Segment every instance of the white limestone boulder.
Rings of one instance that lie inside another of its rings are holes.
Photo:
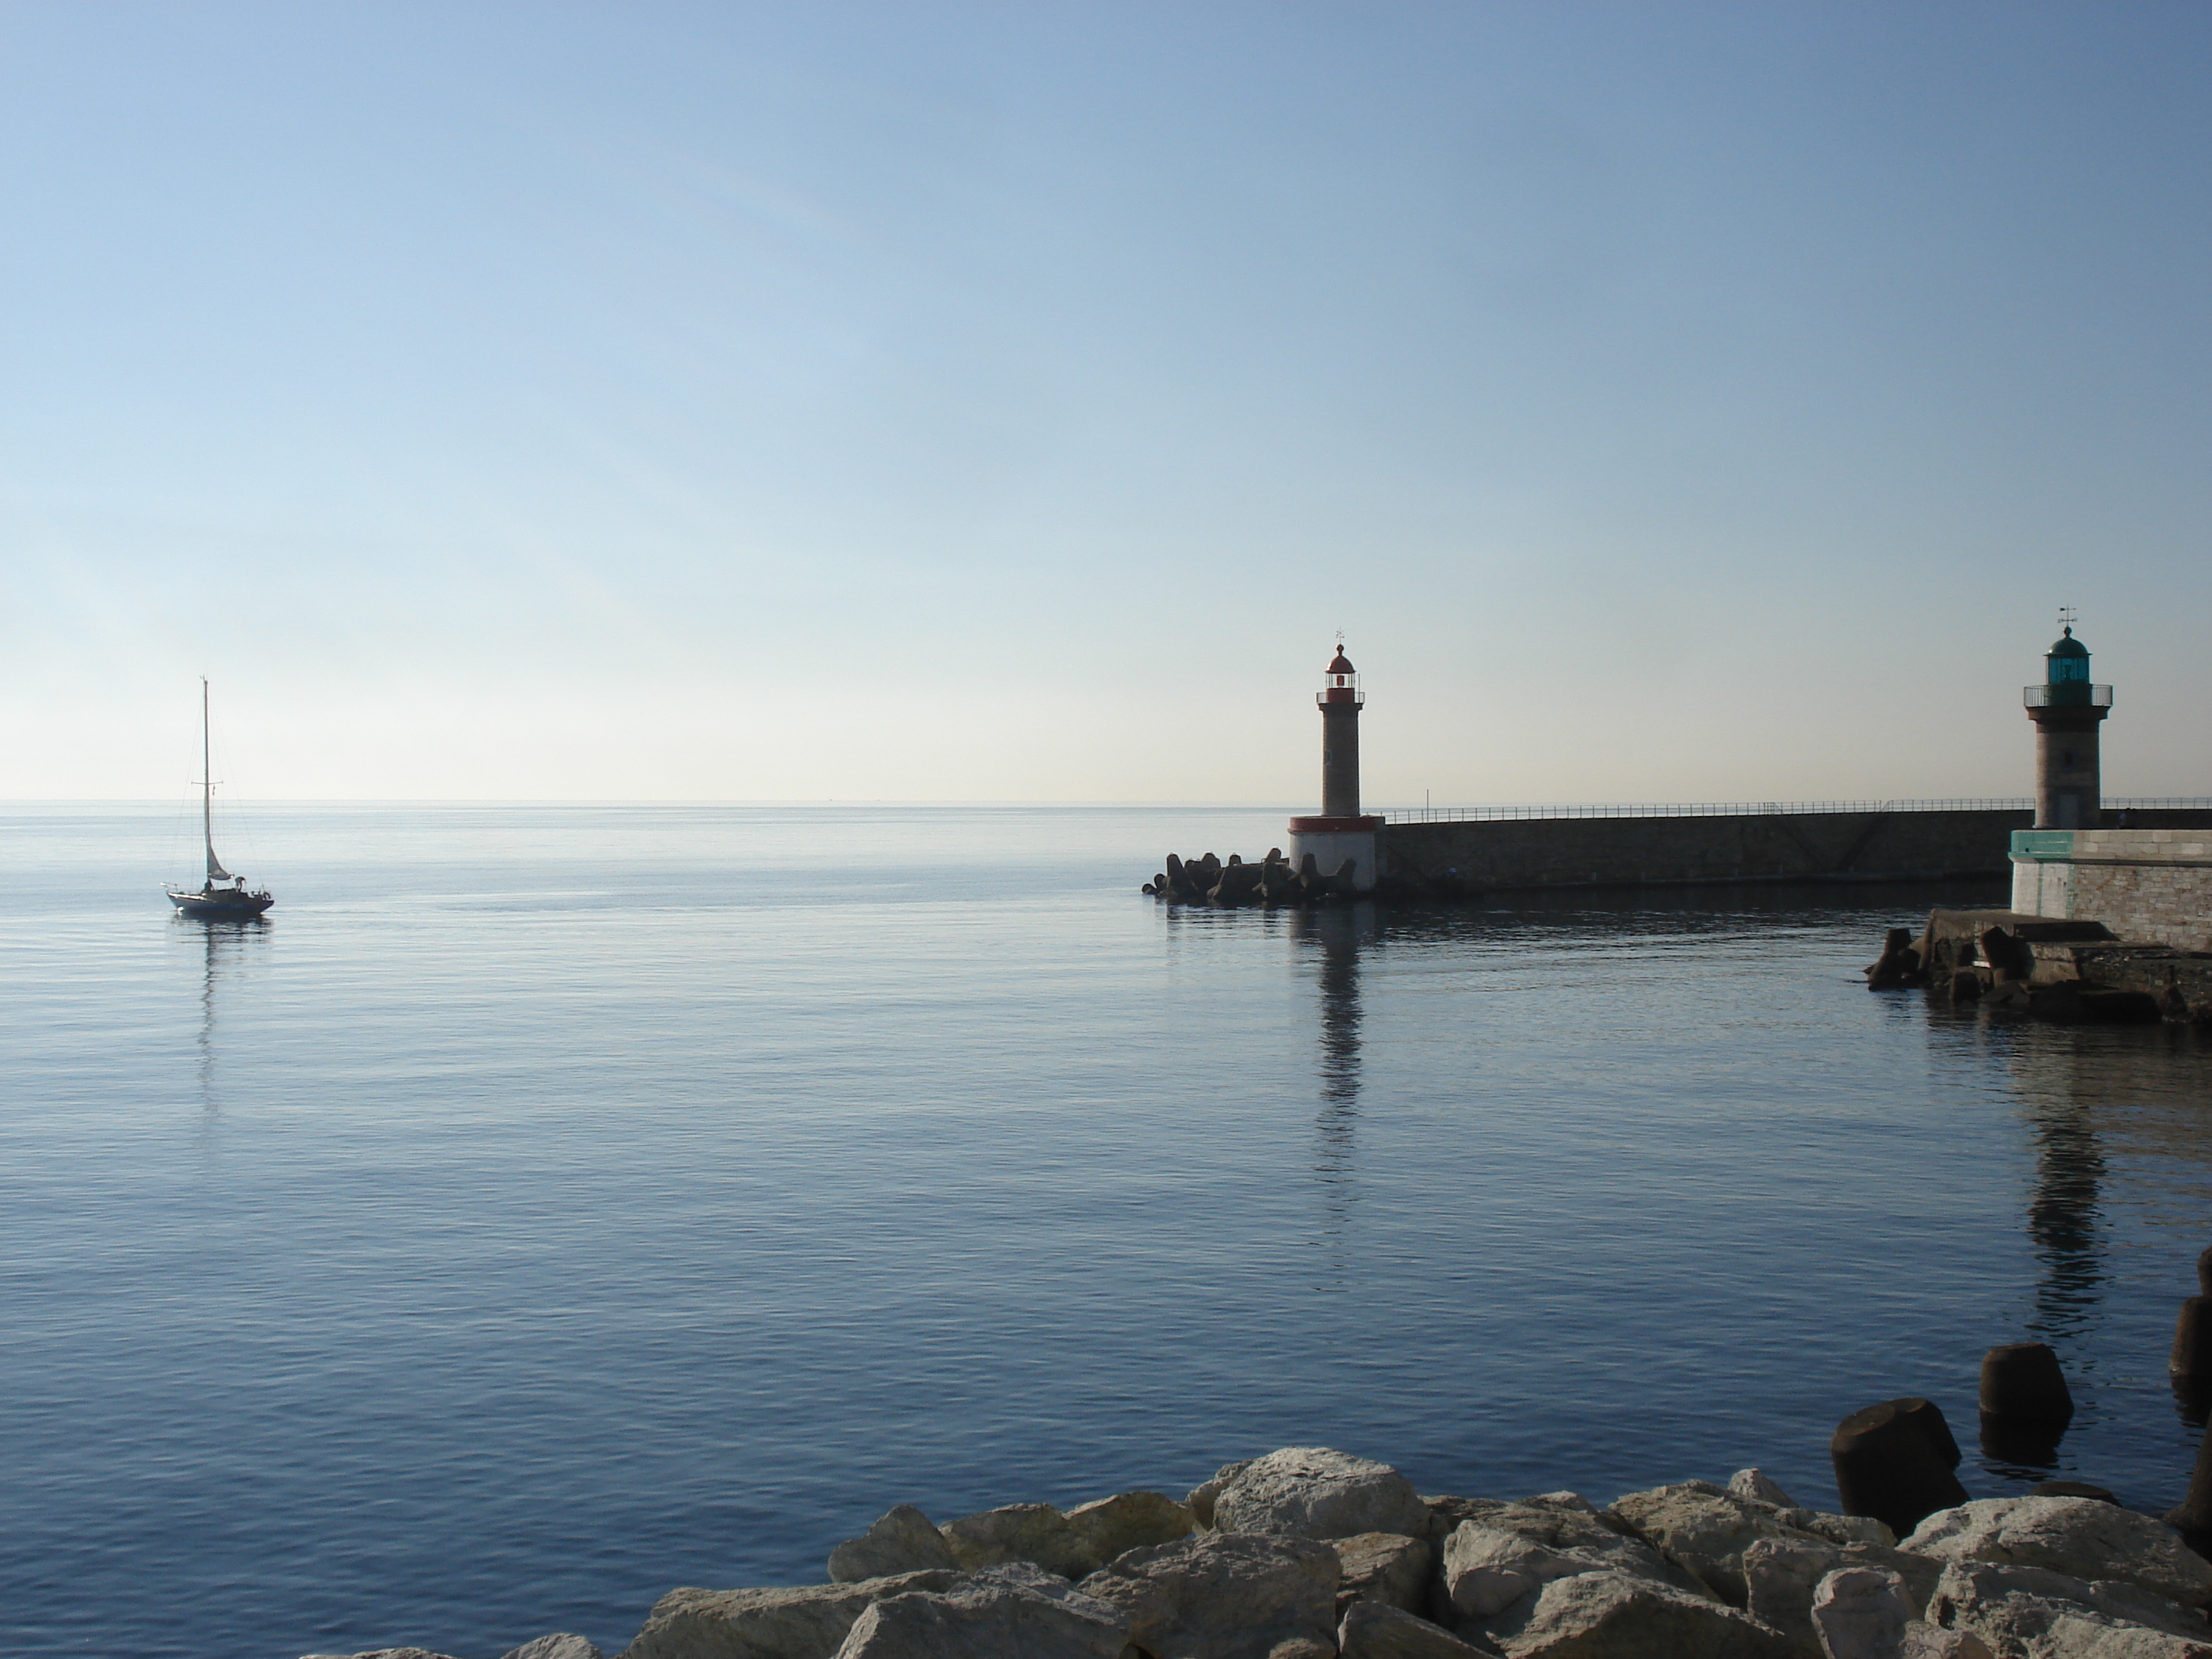
[[[1069,1577],[1079,1578],[1102,1568],[1127,1551],[1170,1542],[1192,1534],[1198,1522],[1189,1507],[1157,1492],[1137,1491],[1117,1494],[1081,1505],[1066,1512]]]
[[[1340,1659],[1476,1659],[1496,1653],[1493,1648],[1476,1646],[1399,1607],[1374,1600],[1353,1602],[1344,1613],[1337,1634]]]
[[[2114,1580],[2134,1584],[2158,1596],[2196,1607],[2212,1601],[2212,1564],[2191,1551],[2166,1523],[2101,1500],[2084,1498],[2021,1497],[1978,1500],[1929,1515],[1899,1548],[1948,1564],[1969,1562],[2039,1568],[2085,1581]]]
[[[1749,1589],[1743,1559],[1751,1546],[1762,1540],[1845,1544],[1862,1541],[1893,1542],[1893,1535],[1880,1522],[1783,1508],[1735,1493],[1707,1481],[1692,1480],[1625,1495],[1611,1504],[1605,1516],[1650,1542],[1670,1561],[1720,1599],[1738,1608],[1748,1606]]]
[[[604,1659],[600,1650],[583,1636],[565,1632],[555,1632],[537,1638],[503,1655],[501,1659]]]
[[[1214,1506],[1219,1494],[1237,1474],[1250,1465],[1254,1460],[1244,1459],[1222,1466],[1212,1477],[1193,1489],[1184,1500],[1200,1528],[1214,1528]]]
[[[1454,1614],[1462,1620],[1490,1620],[1553,1581],[1578,1575],[1620,1571],[1613,1558],[1595,1550],[1548,1546],[1530,1536],[1471,1520],[1459,1525],[1446,1541],[1443,1556],[1442,1586]],[[1653,1562],[1651,1570],[1627,1574],[1662,1583],[1668,1582]]]
[[[1787,1638],[1717,1601],[1644,1578],[1607,1571],[1556,1578],[1478,1628],[1510,1659],[1794,1659]]]
[[[954,1568],[957,1565],[943,1534],[918,1507],[902,1504],[880,1516],[862,1536],[841,1542],[832,1549],[826,1566],[831,1583],[854,1583],[912,1571]]]
[[[1760,1469],[1754,1467],[1738,1471],[1731,1478],[1725,1489],[1732,1495],[1781,1509],[1791,1509],[1798,1507],[1791,1498]]]
[[[952,1587],[960,1576],[945,1570],[891,1576],[848,1583],[804,1587],[720,1590],[680,1587],[660,1598],[623,1659],[831,1659],[861,1613],[876,1601],[914,1591],[941,1592]]]
[[[1812,1616],[1813,1600],[1820,1582],[1830,1573],[1846,1568],[1873,1568],[1897,1574],[1902,1582],[1912,1618],[1921,1617],[1941,1576],[1942,1565],[1926,1558],[1872,1544],[1837,1545],[1821,1537],[1759,1539],[1745,1553],[1741,1561],[1747,1592],[1746,1608],[1754,1618],[1784,1631],[1808,1655],[1820,1650]]]
[[[1709,1594],[1700,1582],[1665,1559],[1654,1547],[1616,1520],[1601,1515],[1576,1493],[1562,1492],[1513,1501],[1440,1498],[1425,1500],[1443,1531],[1446,1552],[1458,1526],[1471,1522],[1482,1530],[1507,1533],[1547,1552],[1572,1555],[1572,1571],[1587,1571],[1595,1566],[1655,1579],[1697,1594]],[[1440,1592],[1449,1594],[1448,1571],[1439,1581]]]
[[[967,1572],[1018,1561],[1029,1562],[1064,1577],[1074,1577],[1083,1551],[1063,1512],[1050,1504],[1019,1504],[961,1517],[945,1523],[940,1530],[957,1568]]]
[[[1339,1558],[1327,1544],[1298,1537],[1216,1532],[1129,1552],[1080,1583],[1080,1593],[1118,1607],[1129,1622],[1129,1639],[1157,1659],[1322,1659],[1334,1651]]]
[[[1997,1659],[2212,1659],[2212,1625],[2202,1613],[2121,1581],[2088,1581],[2043,1569],[1961,1561],[1948,1565],[1929,1608],[1930,1620],[1945,1628],[1966,1632],[1981,1641]]]
[[[1352,1602],[1376,1600],[1418,1614],[1427,1612],[1430,1586],[1436,1568],[1437,1551],[1428,1538],[1371,1532],[1331,1541],[1340,1560],[1340,1577],[1337,1604],[1340,1617]]]
[[[1121,1659],[1128,1642],[1128,1623],[1119,1609],[1079,1593],[1063,1579],[1027,1563],[1013,1563],[963,1577],[948,1590],[909,1592],[877,1601],[862,1611],[836,1653],[836,1659]]]
[[[1996,1659],[1986,1644],[1970,1632],[1944,1628],[1919,1621],[1909,1624],[1899,1648],[1899,1659]]]
[[[1243,1466],[1223,1486],[1212,1501],[1213,1526],[1223,1533],[1260,1533],[1325,1540],[1376,1532],[1415,1534],[1428,1531],[1429,1512],[1411,1482],[1389,1466],[1328,1448],[1284,1448]]]
[[[1747,1589],[1746,1611],[1755,1619],[1784,1632],[1801,1652],[1817,1653],[1819,1644],[1811,1614],[1813,1598],[1821,1579],[1844,1565],[1840,1549],[1823,1540],[1759,1539],[1747,1547],[1742,1559]]]
[[[1895,1573],[1873,1568],[1848,1567],[1828,1573],[1817,1586],[1809,1612],[1826,1659],[1899,1659],[1907,1626],[1912,1621],[1915,1610],[1907,1598],[1903,1579]]]

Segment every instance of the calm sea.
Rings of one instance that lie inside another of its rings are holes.
[[[1826,1437],[1840,1415],[1884,1396],[1927,1393],[1970,1442],[1979,1354],[2033,1334],[2059,1348],[2082,1408],[2054,1472],[1969,1456],[1961,1475],[1978,1496],[2063,1472],[2153,1507],[2179,1499],[2195,1444],[2163,1377],[2173,1314],[2212,1229],[2212,1047],[2187,1030],[2050,1029],[1865,991],[1856,975],[1889,927],[1945,896],[1923,890],[1730,891],[1480,909],[1170,914],[1136,891],[1165,851],[1258,854],[1281,836],[1279,812],[439,806],[259,811],[224,851],[280,898],[265,926],[213,927],[173,920],[157,883],[191,869],[196,825],[173,811],[9,809],[0,1121],[0,1651],[274,1659],[412,1642],[477,1659],[556,1627],[620,1648],[667,1588],[819,1581],[827,1549],[902,1500],[942,1519],[1000,1503],[1188,1487],[1223,1462],[1287,1443],[1330,1443],[1401,1464],[1425,1490],[1506,1496],[1569,1486],[1593,1498],[1759,1462],[1805,1502],[1833,1503]]]

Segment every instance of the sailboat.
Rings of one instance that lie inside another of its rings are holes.
[[[185,915],[208,920],[248,920],[258,917],[273,905],[273,896],[265,890],[248,892],[243,878],[234,876],[222,866],[212,842],[212,775],[209,720],[209,683],[203,678],[203,745],[204,830],[205,847],[206,882],[199,890],[167,886],[165,890],[175,908]]]

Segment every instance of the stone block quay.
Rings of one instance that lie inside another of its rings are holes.
[[[2185,951],[2212,951],[2212,827],[2021,830],[2011,836],[2014,911],[2055,920],[2094,919],[2127,939],[2168,945]]]
[[[1747,883],[2002,878],[2008,875],[2010,836],[2032,824],[2033,810],[2024,805],[1944,809],[1907,802],[1839,810],[1779,810],[1616,809],[1618,815],[1385,820],[1376,832],[1378,869],[1382,884],[1399,890],[1455,895],[1547,889],[1654,887]]]

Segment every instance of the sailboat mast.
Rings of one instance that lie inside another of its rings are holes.
[[[212,788],[211,750],[210,733],[210,683],[203,677],[203,736],[204,829],[208,878],[212,881],[220,868],[212,843],[211,810]]]

